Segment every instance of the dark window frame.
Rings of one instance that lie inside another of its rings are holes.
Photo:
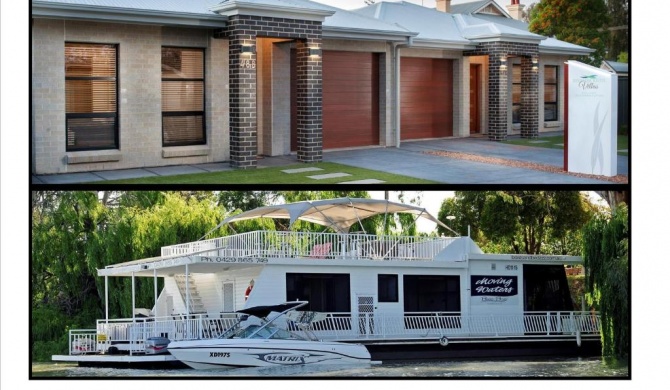
[[[202,82],[202,111],[164,111],[161,106],[161,140],[162,147],[189,146],[194,145],[207,145],[207,139],[206,106],[206,48],[177,46],[161,46],[161,105],[162,106],[163,93],[162,90],[165,82]],[[202,52],[202,78],[171,78],[162,76],[163,54],[163,49],[174,49],[200,51]],[[202,139],[197,141],[181,142],[174,142],[166,143],[165,138],[165,117],[176,117],[199,116],[202,118]]]
[[[97,76],[67,76],[67,69],[64,69],[65,77],[65,83],[70,80],[71,81],[88,80],[93,81],[113,81],[115,84],[114,90],[115,94],[115,112],[109,112],[68,113],[66,106],[65,113],[65,148],[66,152],[76,152],[102,150],[116,150],[120,149],[119,136],[119,124],[120,120],[119,115],[119,45],[110,43],[67,41],[64,44],[64,56],[65,54],[65,47],[69,45],[86,46],[109,46],[114,48],[115,73],[113,77]],[[84,147],[78,148],[68,145],[68,137],[69,119],[86,119],[90,118],[114,118],[114,124],[113,128],[114,136],[114,144],[109,146],[91,147]],[[67,85],[64,91],[66,95],[65,99],[67,103]]]
[[[395,303],[399,302],[399,284],[398,274],[378,274],[378,303]],[[395,283],[395,289],[390,288],[388,283]]]
[[[544,74],[546,77],[546,68],[555,68],[555,82],[551,83],[547,82],[545,76],[544,83],[545,89],[543,95],[543,105],[545,116],[544,120],[553,122],[559,120],[559,78],[559,65],[545,65]],[[554,101],[546,101],[546,85],[553,85],[555,93]],[[555,115],[554,119],[546,119],[547,106],[551,107]]]

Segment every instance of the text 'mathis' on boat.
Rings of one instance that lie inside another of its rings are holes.
[[[318,232],[261,230],[163,247],[161,256],[111,265],[97,272],[105,278],[105,298],[109,277],[154,278],[155,303],[148,315],[122,319],[99,319],[95,330],[70,332],[71,355],[52,357],[61,360],[93,363],[117,356],[121,359],[148,359],[147,349],[157,337],[172,341],[210,339],[218,337],[237,322],[241,309],[298,300],[310,302],[305,310],[323,313],[324,318],[311,324],[310,330],[319,340],[364,344],[375,361],[480,357],[591,355],[600,353],[600,319],[597,313],[576,309],[568,287],[565,266],[583,264],[581,257],[549,255],[485,254],[470,237],[407,236],[356,231],[352,228],[371,216],[403,213],[426,219],[451,230],[423,208],[384,200],[341,198],[262,207],[224,219],[219,226],[256,218],[287,219],[290,227],[299,220],[328,227],[331,232]],[[164,278],[164,287],[158,292],[157,279]]]

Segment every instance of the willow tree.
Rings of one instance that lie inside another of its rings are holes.
[[[602,323],[602,332],[603,354],[608,356],[625,357],[630,353],[630,309],[629,302],[630,298],[629,281],[629,250],[628,209],[625,204],[620,204],[610,213],[601,213],[593,217],[583,229],[583,253],[586,270],[586,287],[593,305],[600,312]]]
[[[160,255],[160,247],[198,240],[217,226],[224,216],[224,210],[217,206],[216,197],[210,192],[164,192],[150,191],[136,192],[53,191],[32,193],[31,276],[31,295],[32,311],[31,324],[33,360],[48,359],[49,355],[67,352],[67,330],[75,328],[91,328],[104,312],[104,279],[97,276],[97,270],[111,264]],[[131,280],[127,278],[109,278],[109,313],[111,318],[131,317]],[[154,292],[153,281],[137,277],[135,281],[137,307],[152,307]],[[211,232],[211,237],[229,234],[224,227]]]

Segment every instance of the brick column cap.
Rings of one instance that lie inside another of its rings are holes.
[[[282,18],[323,22],[326,17],[334,15],[336,11],[329,7],[315,2],[306,3],[300,7],[287,5],[286,3],[276,0],[227,0],[208,9],[223,16],[245,15],[265,17]]]

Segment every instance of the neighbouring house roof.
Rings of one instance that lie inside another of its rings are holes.
[[[629,71],[629,68],[628,63],[624,63],[606,60],[602,62],[601,68],[617,74],[620,75],[628,75]]]
[[[479,0],[470,2],[458,4],[451,4],[450,9],[450,13],[455,14],[472,14],[480,12],[486,12],[487,7],[490,6],[495,9],[503,15],[507,17],[510,17],[506,10],[503,9],[496,1],[492,0]]]

